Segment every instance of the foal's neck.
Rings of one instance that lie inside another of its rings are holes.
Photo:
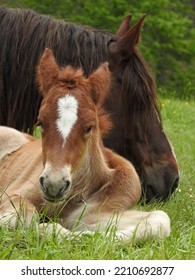
[[[78,189],[83,190],[83,196],[87,198],[90,194],[94,192],[98,189],[100,188],[100,186],[104,185],[113,170],[109,168],[104,153],[104,147],[101,139],[99,135],[98,136],[94,134],[90,140],[89,141],[86,152],[84,156],[79,169],[74,179],[74,184]]]

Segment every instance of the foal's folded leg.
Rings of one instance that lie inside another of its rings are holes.
[[[157,239],[164,239],[170,235],[170,220],[168,216],[165,212],[161,211],[155,211],[147,212],[135,210],[130,210],[122,212],[115,212],[107,211],[109,212],[102,211],[98,204],[90,203],[83,209],[79,208],[71,214],[65,224],[65,227],[73,229],[75,234],[83,235],[84,234],[93,234],[93,232],[97,231],[107,235],[114,233],[116,239],[124,240],[126,242],[132,241],[136,242]],[[67,230],[62,229],[58,228],[59,232],[59,236],[67,236]],[[83,213],[81,218],[81,212]]]
[[[155,211],[147,212],[141,211],[131,210],[129,211],[125,211],[119,218],[117,223],[117,227],[116,236],[121,239],[127,241],[132,240],[136,241],[145,240],[149,240],[159,238],[164,239],[170,235],[170,219],[166,213],[162,211]]]
[[[170,235],[170,219],[166,213],[162,211],[155,211],[147,212],[134,210],[124,211],[123,213],[99,212],[93,208],[87,212],[86,210],[86,215],[84,214],[78,229],[89,230],[98,230],[102,232],[107,232],[107,235],[111,229],[115,228],[115,236],[117,239],[121,239],[128,242],[129,240],[138,241],[151,240],[161,238],[159,239],[164,239]]]

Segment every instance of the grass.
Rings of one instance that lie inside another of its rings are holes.
[[[27,230],[20,228],[15,230],[11,229],[0,228],[0,258],[5,260],[10,259],[39,259],[44,260],[65,259],[82,259],[105,260],[109,259],[118,260],[122,259],[141,260],[151,260],[156,259],[173,260],[186,260],[195,259],[195,208],[194,204],[195,196],[195,101],[184,101],[173,99],[162,98],[161,103],[162,113],[165,131],[175,149],[180,168],[180,185],[178,189],[166,203],[155,203],[148,205],[138,205],[138,208],[148,210],[160,209],[165,211],[170,215],[172,231],[170,236],[165,240],[148,241],[138,245],[131,243],[125,243],[121,241],[113,241],[112,236],[104,237],[98,232],[91,236],[76,237],[69,241],[65,239],[60,242],[53,237],[44,237],[40,240],[36,230],[36,224],[32,224],[31,228]]]

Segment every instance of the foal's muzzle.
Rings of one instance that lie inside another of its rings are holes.
[[[61,181],[57,182],[56,183],[52,182],[43,176],[41,176],[39,180],[40,181],[40,185],[44,195],[44,198],[49,201],[54,202],[60,201],[63,200],[64,197],[70,187],[71,183],[71,181],[63,178]]]
[[[49,201],[56,202],[63,200],[64,198],[67,194],[68,193],[71,186],[71,175],[70,173],[71,169],[68,165],[58,170],[53,169],[50,164],[46,164],[46,166],[39,179],[41,190],[42,188],[43,195],[45,199]]]

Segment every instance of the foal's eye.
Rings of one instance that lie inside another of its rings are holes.
[[[85,134],[89,134],[91,131],[93,127],[94,126],[89,126],[87,127],[86,127],[84,131],[85,131]]]
[[[44,133],[43,123],[42,122],[38,120],[37,125],[38,126],[40,127],[40,130],[43,135]]]
[[[38,127],[39,125],[41,129],[43,126],[41,121],[38,121],[37,124]]]

